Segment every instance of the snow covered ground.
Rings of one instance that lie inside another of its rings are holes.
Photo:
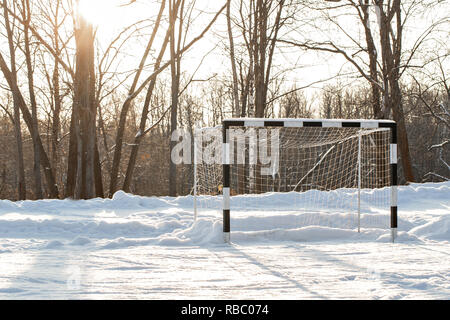
[[[232,245],[223,244],[221,216],[201,211],[197,221],[193,223],[193,197],[174,197],[147,198],[117,192],[112,199],[95,199],[86,201],[58,200],[26,201],[14,203],[6,200],[0,200],[0,299],[117,299],[121,298],[142,299],[450,299],[450,182],[429,184],[415,184],[399,188],[399,236],[395,244],[390,243],[390,231],[379,226],[383,216],[376,213],[362,217],[363,227],[361,234],[354,229],[336,228],[325,225],[302,224],[306,215],[294,212],[288,194],[251,196],[239,208],[239,198],[235,198],[236,214],[232,216]],[[335,225],[346,218],[339,213],[313,213],[325,217]],[[379,217],[371,222],[372,215]]]

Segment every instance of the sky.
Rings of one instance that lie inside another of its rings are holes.
[[[138,20],[156,16],[159,8],[159,2],[147,0],[139,0],[130,5],[126,5],[130,0],[80,0],[80,10],[84,16],[98,27],[98,38],[106,43],[110,39],[115,36],[120,29]],[[320,54],[313,52],[306,53],[295,48],[283,49],[283,54],[279,55],[275,63],[287,65],[295,65],[299,67],[286,76],[287,86],[297,85],[301,86],[332,77],[338,73],[356,72],[354,68],[347,63],[343,58],[336,55]],[[213,28],[205,38],[198,42],[192,50],[185,56],[183,65],[187,70],[196,69],[203,56],[208,55],[203,61],[203,65],[197,72],[199,78],[208,77],[213,73],[228,73],[231,64],[224,54],[220,44],[213,50],[219,39],[223,36],[223,45],[227,45],[225,18],[223,14],[218,20]],[[426,13],[418,14],[415,20],[408,20],[405,29],[404,48],[411,48],[421,33],[431,22],[443,17],[449,17],[450,7],[449,2],[444,2],[440,10],[431,10]],[[196,7],[201,13],[195,23],[188,36],[192,38],[199,33],[225,1],[213,1],[197,0]],[[364,42],[364,35],[352,27],[353,21],[345,17],[338,20],[340,25]],[[305,25],[302,30],[292,30],[286,38],[296,40],[308,32]],[[329,32],[322,32],[322,37],[346,43],[347,39],[336,40],[337,29]],[[130,46],[130,54],[136,52],[136,58],[140,57],[143,43],[136,42],[134,46]],[[378,25],[373,7],[371,25],[375,35]],[[298,16],[299,20],[306,17]]]
[[[286,89],[290,89],[294,86],[301,87],[318,82],[306,91],[306,96],[310,98],[327,83],[335,83],[335,80],[320,82],[322,80],[333,78],[337,73],[345,74],[352,73],[356,76],[356,71],[342,56],[322,53],[302,51],[296,48],[288,48],[284,47],[275,59],[274,65],[296,67],[284,75],[284,82]],[[106,48],[110,41],[118,35],[122,29],[140,20],[156,18],[159,8],[159,1],[151,0],[138,0],[128,5],[131,0],[80,0],[79,11],[97,27],[97,39],[101,47]],[[229,74],[231,64],[223,48],[228,45],[225,16],[223,14],[206,36],[198,42],[194,46],[183,58],[182,69],[187,74],[191,74],[196,70],[195,79],[208,79],[214,74],[225,75]],[[450,7],[449,1],[441,3],[440,9],[416,14],[415,20],[408,20],[405,27],[404,48],[411,48],[419,35],[431,22],[444,17],[449,17]],[[151,28],[148,28],[121,49],[121,58],[118,71],[128,71],[136,68],[146,44]],[[225,0],[216,1],[196,0],[196,7],[198,16],[188,34],[188,41],[196,37],[209,22],[220,7],[225,4]],[[307,25],[290,29],[288,34],[283,35],[284,39],[295,40],[307,37],[315,37],[320,36],[347,44],[344,38],[337,38],[336,30],[318,32],[310,29]],[[364,40],[362,33],[352,26],[352,21],[347,18],[342,18],[338,21],[344,29],[349,30],[358,38]],[[355,77],[347,77],[340,80],[341,85],[350,85],[355,83]],[[307,21],[309,17],[304,12],[300,12],[294,17],[298,21]],[[374,13],[371,25],[375,32],[378,24]],[[7,46],[2,45],[2,52],[7,54]],[[165,30],[160,30],[160,40]],[[155,59],[150,58],[148,63],[152,63]],[[239,30],[234,30],[236,37]],[[146,24],[151,27],[151,21]],[[431,47],[432,52],[437,48]]]

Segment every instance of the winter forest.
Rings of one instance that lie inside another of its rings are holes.
[[[393,119],[398,126],[399,183],[448,181],[450,177],[450,3],[441,0],[218,0],[0,0],[0,199],[19,200],[110,197],[118,190],[145,196],[186,195],[192,193],[192,165],[176,165],[171,160],[171,151],[177,142],[171,140],[171,133],[180,127],[193,132],[194,128],[216,126],[224,119],[234,117],[373,119]]]

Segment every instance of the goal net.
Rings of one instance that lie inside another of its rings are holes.
[[[396,165],[396,127],[394,121],[382,120],[323,120],[301,119],[226,119],[221,127],[198,129],[195,134],[194,178],[195,208],[196,215],[218,215],[222,216],[225,240],[229,242],[230,232],[256,232],[286,229],[298,229],[312,226],[353,230],[374,230],[380,234],[391,228],[393,240],[397,226]]]

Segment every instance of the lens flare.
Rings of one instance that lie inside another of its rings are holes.
[[[78,13],[84,17],[87,21],[98,27],[105,27],[112,26],[117,20],[119,16],[120,6],[119,8],[120,2],[115,0],[78,0]]]

